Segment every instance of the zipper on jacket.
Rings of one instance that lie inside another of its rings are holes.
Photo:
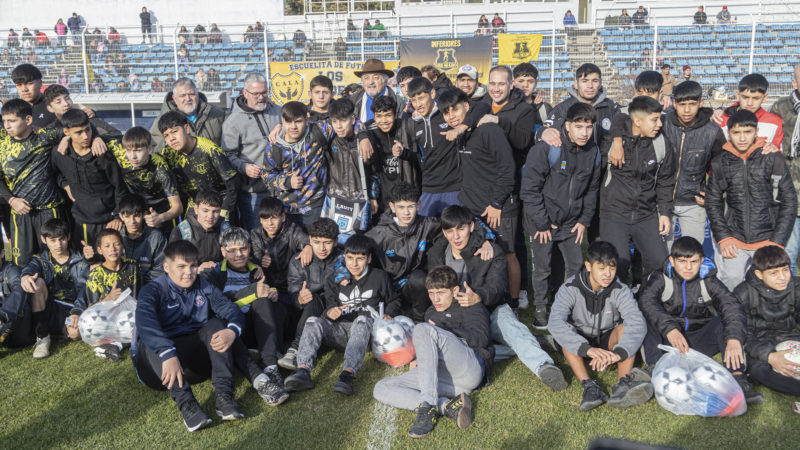
[[[688,318],[685,318],[684,315],[686,311],[687,307],[686,292],[686,280],[683,280],[682,285],[682,293],[683,307],[681,313],[678,317],[684,318],[684,331],[688,331]],[[672,280],[669,281],[672,282]]]
[[[744,200],[745,202],[744,207],[745,225],[742,231],[742,237],[746,239],[749,236],[745,236],[746,231],[750,229],[750,209],[749,186],[749,174],[748,170],[747,159],[743,160],[744,170],[744,181],[745,185],[744,194]]]
[[[675,176],[675,183],[673,189],[673,202],[675,201],[675,197],[679,178],[681,169],[685,137],[685,131],[686,130],[682,129],[681,134],[681,140],[679,154],[679,159],[677,172]]]

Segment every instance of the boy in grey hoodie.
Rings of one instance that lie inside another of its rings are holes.
[[[560,347],[570,367],[583,386],[583,399],[580,407],[581,411],[588,411],[608,401],[609,406],[623,408],[646,402],[653,396],[653,390],[649,375],[641,369],[633,368],[636,353],[641,346],[647,330],[645,321],[629,288],[615,278],[618,255],[614,246],[605,241],[595,241],[589,246],[584,269],[566,281],[556,294],[549,318],[548,330]],[[612,387],[610,399],[589,375],[583,358],[590,358],[589,364],[594,371],[602,371],[612,364],[617,364],[618,383]]]

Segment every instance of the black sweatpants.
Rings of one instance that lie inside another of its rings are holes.
[[[190,384],[200,383],[210,377],[216,393],[234,392],[232,349],[220,354],[211,348],[210,341],[213,334],[225,328],[223,321],[217,318],[210,318],[198,332],[172,338],[183,372],[184,383],[182,388],[176,381],[169,391],[171,397],[180,407],[187,402],[195,399]],[[137,353],[136,364],[140,380],[150,388],[161,390],[166,389],[160,382],[162,371],[162,360],[157,354],[146,346],[140,343]]]
[[[718,353],[721,353],[724,361],[724,354],[727,344],[723,332],[723,324],[720,316],[716,316],[703,327],[694,331],[682,332],[689,345],[689,347],[707,356],[712,357]],[[643,342],[644,360],[648,367],[652,368],[665,352],[656,347],[660,344],[670,346],[669,341],[657,330],[648,323],[648,330]],[[746,366],[739,369],[742,373],[746,371]]]
[[[600,239],[610,242],[617,250],[619,258],[616,269],[617,276],[624,284],[629,282],[629,271],[631,264],[630,243],[631,239],[642,255],[643,263],[643,271],[642,278],[646,279],[649,274],[661,268],[668,255],[664,238],[658,234],[658,215],[632,225],[607,219],[600,219]]]
[[[40,238],[40,231],[43,224],[49,220],[55,218],[65,218],[62,207],[56,207],[40,210],[33,210],[27,214],[18,214],[10,211],[9,237],[11,241],[11,258],[7,258],[19,266],[24,267],[32,257],[41,251],[46,248]]]
[[[96,243],[95,241],[98,234],[106,227],[106,223],[94,224],[82,224],[77,222],[73,224],[73,230],[72,234],[73,246],[77,251],[82,252],[83,246],[82,241],[86,243],[86,245],[91,245],[94,249],[96,254]]]
[[[582,250],[580,244],[575,244],[575,236],[571,236],[564,240],[556,242],[551,241],[543,244],[531,236],[530,242],[532,266],[533,305],[537,308],[544,308],[547,304],[547,295],[552,267],[559,266],[563,269],[561,281],[563,285],[564,271],[567,278],[577,273],[583,264]],[[560,249],[559,255],[555,255],[553,249]],[[559,264],[555,264],[557,258]],[[560,287],[560,283],[556,288]]]
[[[800,397],[800,380],[784,376],[779,373],[774,371],[768,363],[760,360],[754,360],[750,362],[748,372],[751,378],[758,383],[778,392],[789,395]]]
[[[246,327],[243,336],[244,343],[259,350],[261,363],[266,367],[277,364],[277,354],[282,344],[283,335],[276,324],[275,304],[268,299],[264,298],[259,298],[250,304],[250,310],[245,314],[246,320]]]
[[[312,317],[319,317],[324,310],[323,301],[319,294],[314,294],[312,301],[303,306],[300,318],[297,324],[295,336],[291,343],[290,348],[297,350],[299,347],[300,340],[307,320]]]
[[[34,343],[36,338],[33,325],[31,309],[30,305],[26,302],[21,311],[17,312],[17,319],[10,323],[4,323],[0,330],[0,345],[15,348],[20,348],[29,346]]]

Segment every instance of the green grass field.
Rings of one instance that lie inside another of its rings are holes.
[[[241,376],[237,376],[237,399],[247,419],[223,424],[216,417],[212,427],[189,435],[180,420],[178,411],[166,392],[153,391],[138,383],[126,349],[122,363],[115,364],[95,357],[91,348],[84,343],[55,342],[50,359],[34,361],[29,350],[0,349],[4,393],[0,413],[0,447],[5,448],[156,448],[524,448],[585,448],[592,439],[603,436],[688,448],[796,448],[794,442],[800,435],[800,418],[791,411],[792,398],[758,387],[768,400],[738,418],[714,419],[675,416],[659,407],[655,400],[623,411],[603,406],[584,414],[578,410],[581,394],[580,386],[571,376],[569,389],[554,394],[515,359],[495,365],[492,385],[472,395],[476,422],[467,430],[459,430],[452,421],[442,418],[431,436],[417,441],[405,435],[415,416],[409,411],[395,411],[372,400],[372,386],[382,377],[403,371],[377,362],[370,353],[357,380],[355,396],[344,397],[331,391],[341,368],[342,355],[331,351],[323,356],[312,374],[316,389],[293,395],[283,406],[269,408]],[[214,395],[209,381],[194,387],[196,396],[206,411],[213,415]],[[608,370],[598,378],[608,391],[616,378]],[[567,371],[563,358],[557,358],[557,363]],[[523,319],[530,322],[529,311]]]

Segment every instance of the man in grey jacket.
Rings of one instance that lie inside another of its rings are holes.
[[[192,135],[196,137],[203,137],[211,140],[217,145],[221,145],[222,127],[226,115],[224,110],[216,106],[209,104],[205,95],[199,91],[191,79],[183,77],[175,81],[171,91],[167,94],[163,103],[158,117],[154,121],[150,131],[152,136],[155,149],[159,153],[164,146],[164,139],[158,128],[158,123],[161,116],[170,111],[178,111],[188,118],[192,128]]]
[[[645,321],[629,288],[616,278],[618,254],[613,244],[597,240],[589,246],[584,269],[566,281],[556,294],[549,319],[548,330],[560,347],[570,367],[583,387],[583,398],[579,409],[586,412],[608,401],[610,407],[624,408],[643,403],[652,397],[653,391],[649,375],[644,370],[633,367],[636,353],[641,346],[647,330]],[[616,362],[618,381],[612,388],[610,399],[589,375],[583,358],[590,358],[589,366],[596,371],[602,371]]]
[[[236,98],[231,113],[222,125],[222,146],[235,169],[242,175],[245,181],[241,184],[237,207],[241,225],[249,231],[259,226],[259,218],[258,211],[261,200],[269,194],[265,185],[260,178],[260,171],[263,164],[268,137],[275,126],[281,123],[280,114],[280,107],[270,101],[265,75],[258,73],[250,73],[245,78],[241,95]]]

